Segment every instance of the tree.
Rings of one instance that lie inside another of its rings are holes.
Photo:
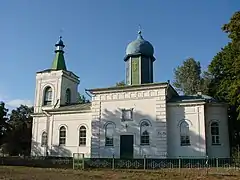
[[[9,124],[10,124],[12,128],[8,138],[8,144],[7,148],[11,156],[12,155],[16,155],[20,154],[25,155],[29,155],[30,153],[31,148],[32,128],[32,119],[31,115],[33,112],[33,107],[29,107],[25,105],[19,105],[21,106],[13,110],[12,111],[10,115]]]
[[[117,88],[118,87],[122,87],[127,85],[125,83],[124,80],[121,81],[116,83]]]
[[[234,42],[235,44],[240,42],[240,11],[236,11],[238,12],[235,12],[231,18],[229,23],[223,25],[222,30],[226,33],[228,33],[228,37],[232,40],[233,44]]]
[[[4,142],[7,135],[8,129],[9,131],[9,126],[7,122],[8,118],[7,116],[8,110],[7,108],[6,110],[5,104],[4,102],[0,102],[0,144],[1,146]]]
[[[202,78],[201,74],[202,74],[201,70],[201,66],[199,61],[195,61],[194,58],[187,58],[183,63],[183,65],[179,66],[175,69],[174,70],[174,80],[173,84],[176,88],[178,91],[182,92],[186,95],[196,94],[198,91],[202,91],[206,92],[207,90],[207,85],[204,78]]]
[[[86,98],[83,94],[82,96],[78,91],[78,98],[77,102],[81,104],[87,103],[91,102],[87,99]]]
[[[232,17],[228,23],[223,25],[222,30],[227,33],[231,41],[218,53],[214,57],[208,68],[209,75],[210,73],[212,77],[209,87],[209,91],[210,95],[220,100],[227,102],[229,106],[228,112],[229,114],[229,132],[231,132],[231,143],[233,147],[240,143],[240,121],[237,121],[237,119],[240,120],[240,42],[240,11],[237,11]]]
[[[240,112],[240,43],[239,45],[240,39],[240,10],[233,15],[233,16],[228,24],[223,25],[223,31],[229,34],[229,37],[232,41],[226,45],[213,59],[211,63],[208,68],[209,72],[213,77],[211,84],[211,89],[210,93],[214,95],[219,99],[226,101],[232,106],[236,106],[236,109]],[[238,115],[238,119],[240,119],[240,113]]]
[[[239,57],[240,53],[239,48],[234,45],[233,43],[230,43],[223,48],[222,47],[222,51],[217,54],[213,59],[211,63],[208,68],[209,72],[212,76],[213,78],[211,84],[211,94],[214,94],[217,98],[228,102],[233,105],[239,102],[239,98],[240,76],[240,61]]]

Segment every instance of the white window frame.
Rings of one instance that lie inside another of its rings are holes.
[[[121,120],[124,121],[133,121],[133,108],[129,108],[131,109],[122,109],[122,115]]]
[[[44,100],[43,105],[46,106],[51,105],[52,104],[53,90],[50,86],[47,86],[44,91],[44,97],[43,102]]]
[[[220,133],[219,122],[213,121],[213,123],[212,121],[210,125],[211,139],[211,144],[214,145],[221,145],[220,140]],[[217,128],[216,133],[213,133],[213,128]]]
[[[68,88],[67,87],[65,94],[65,99],[66,101],[65,104],[69,105],[67,104],[71,104],[71,90]]]
[[[47,137],[48,139],[47,133],[45,130],[42,134],[41,139],[41,145],[42,147],[46,147],[47,145]]]
[[[180,145],[183,146],[191,146],[191,143],[189,129],[189,123],[185,121],[182,121],[180,124]]]
[[[149,127],[151,126],[150,122],[149,122],[145,120],[141,122],[140,127],[140,145],[142,146],[146,146],[150,145],[150,138]],[[147,134],[144,134],[145,133]]]
[[[82,125],[79,129],[79,146],[86,146],[87,140],[87,128],[86,127]],[[81,134],[84,132],[86,134]],[[85,143],[82,143],[83,142]]]
[[[67,130],[68,129],[64,126],[61,126],[59,130],[59,146],[65,146],[66,144]],[[64,128],[65,134],[64,136],[61,136],[61,131],[64,131],[62,129]],[[61,142],[61,140],[64,140],[64,143]]]
[[[114,145],[114,138],[115,124],[111,122],[110,122],[106,124],[105,127],[105,146],[109,147],[113,147]],[[108,133],[109,129],[110,131],[112,130],[112,134],[109,135]],[[112,129],[110,129],[111,127]],[[109,127],[110,125],[110,128]]]

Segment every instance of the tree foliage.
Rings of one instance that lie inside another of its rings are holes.
[[[83,95],[81,95],[78,91],[78,98],[77,102],[81,104],[87,103],[91,102]]]
[[[223,48],[221,50],[213,59],[211,63],[208,68],[209,72],[213,77],[210,87],[212,87],[210,93],[217,98],[228,102],[230,106],[234,107],[238,112],[238,119],[240,119],[240,42],[240,12],[236,12],[233,16],[228,24],[223,25],[224,32],[228,33],[229,37],[232,40]]]
[[[209,86],[209,91],[210,95],[214,97],[223,101],[227,102],[229,106],[228,112],[229,116],[229,131],[231,134],[231,143],[233,147],[240,144],[240,121],[236,121],[240,119],[240,11],[237,11],[232,17],[228,23],[223,25],[222,30],[227,33],[229,38],[230,38],[230,42],[217,53],[214,57],[208,68],[209,75],[210,73],[212,77],[211,82]]]
[[[229,22],[229,23],[223,25],[222,30],[226,33],[228,33],[228,37],[231,39],[234,44],[239,43],[240,41],[240,11],[238,11],[234,13]]]
[[[213,58],[206,72],[201,72],[201,67],[199,62],[196,62],[192,57],[183,62],[183,65],[176,68],[175,71],[175,80],[173,84],[177,89],[185,94],[194,94],[198,91],[201,91],[215,98],[228,103],[229,107],[228,111],[229,117],[229,132],[232,133],[230,140],[233,147],[240,144],[240,121],[236,121],[240,119],[240,10],[231,17],[229,22],[222,27],[223,32],[227,33],[229,38],[230,38],[230,42],[221,49]]]
[[[5,104],[4,102],[0,102],[0,145],[4,143],[9,127],[8,123],[7,122],[8,118],[7,117],[8,109],[6,109]]]
[[[31,115],[33,112],[33,107],[29,107],[24,105],[21,105],[21,106],[12,111],[10,116],[9,123],[13,126],[12,133],[11,133],[14,140],[14,141],[11,140],[13,143],[12,147],[15,147],[12,153],[15,154],[24,154],[26,155],[30,153],[31,146],[32,128],[32,119]]]
[[[5,112],[5,121],[8,127],[10,127],[11,128],[7,128],[6,135],[4,141],[1,145],[1,146],[5,153],[7,152],[10,155],[20,155],[18,154],[25,155],[29,155],[30,153],[31,146],[32,126],[32,117],[30,116],[33,111],[33,107],[29,107],[24,105],[21,105],[21,106],[13,110],[8,118],[6,116],[6,109]]]
[[[124,80],[121,81],[116,83],[117,88],[118,87],[121,87],[126,85],[124,81]]]
[[[182,92],[186,95],[196,94],[199,91],[207,91],[207,85],[202,76],[201,67],[200,62],[195,60],[194,58],[189,58],[185,60],[182,65],[174,69],[174,80],[173,84],[176,88],[178,91]]]
[[[239,98],[240,86],[240,61],[239,57],[240,53],[239,48],[234,45],[233,43],[230,43],[223,48],[222,47],[222,51],[217,54],[213,59],[211,63],[208,68],[209,71],[213,77],[212,79],[210,92],[217,98],[228,102],[232,105],[239,103],[240,97]]]

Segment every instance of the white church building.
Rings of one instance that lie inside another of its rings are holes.
[[[204,157],[230,157],[228,125],[227,105],[208,96],[200,93],[190,96],[183,96],[178,94],[169,82],[154,83],[153,78],[154,47],[144,39],[139,31],[137,39],[132,42],[127,46],[126,55],[124,59],[126,66],[126,86],[89,89],[85,91],[92,97],[90,103],[78,103],[78,86],[80,82],[79,77],[72,72],[67,70],[64,58],[64,44],[61,38],[56,44],[55,57],[51,68],[36,73],[36,83],[34,109],[33,118],[32,137],[31,156],[52,156],[71,157],[75,153],[84,153],[86,157],[101,157],[105,158],[114,156],[117,158],[142,158],[145,156],[149,158],[164,158],[191,157],[195,158]]]

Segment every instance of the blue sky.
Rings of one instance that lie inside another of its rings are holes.
[[[83,92],[85,88],[90,88],[111,86],[124,79],[124,63],[125,49],[128,43],[136,38],[138,29],[138,24],[141,24],[144,38],[152,43],[155,49],[154,78],[155,82],[173,80],[173,69],[182,63],[182,61],[188,57],[193,57],[201,62],[202,67],[205,69],[212,59],[215,54],[228,42],[227,35],[221,31],[221,26],[228,21],[235,11],[239,10],[240,4],[240,0],[204,0],[198,1],[186,0],[182,1],[176,0],[86,0],[73,0],[69,1],[57,0],[1,0],[0,9],[0,50],[1,54],[0,87],[0,101],[3,100],[10,106],[15,106],[21,103],[30,104],[34,103],[35,79],[36,72],[50,67],[54,56],[54,44],[62,34],[65,45],[65,57],[67,68],[77,74],[80,78],[81,82],[78,91]]]

